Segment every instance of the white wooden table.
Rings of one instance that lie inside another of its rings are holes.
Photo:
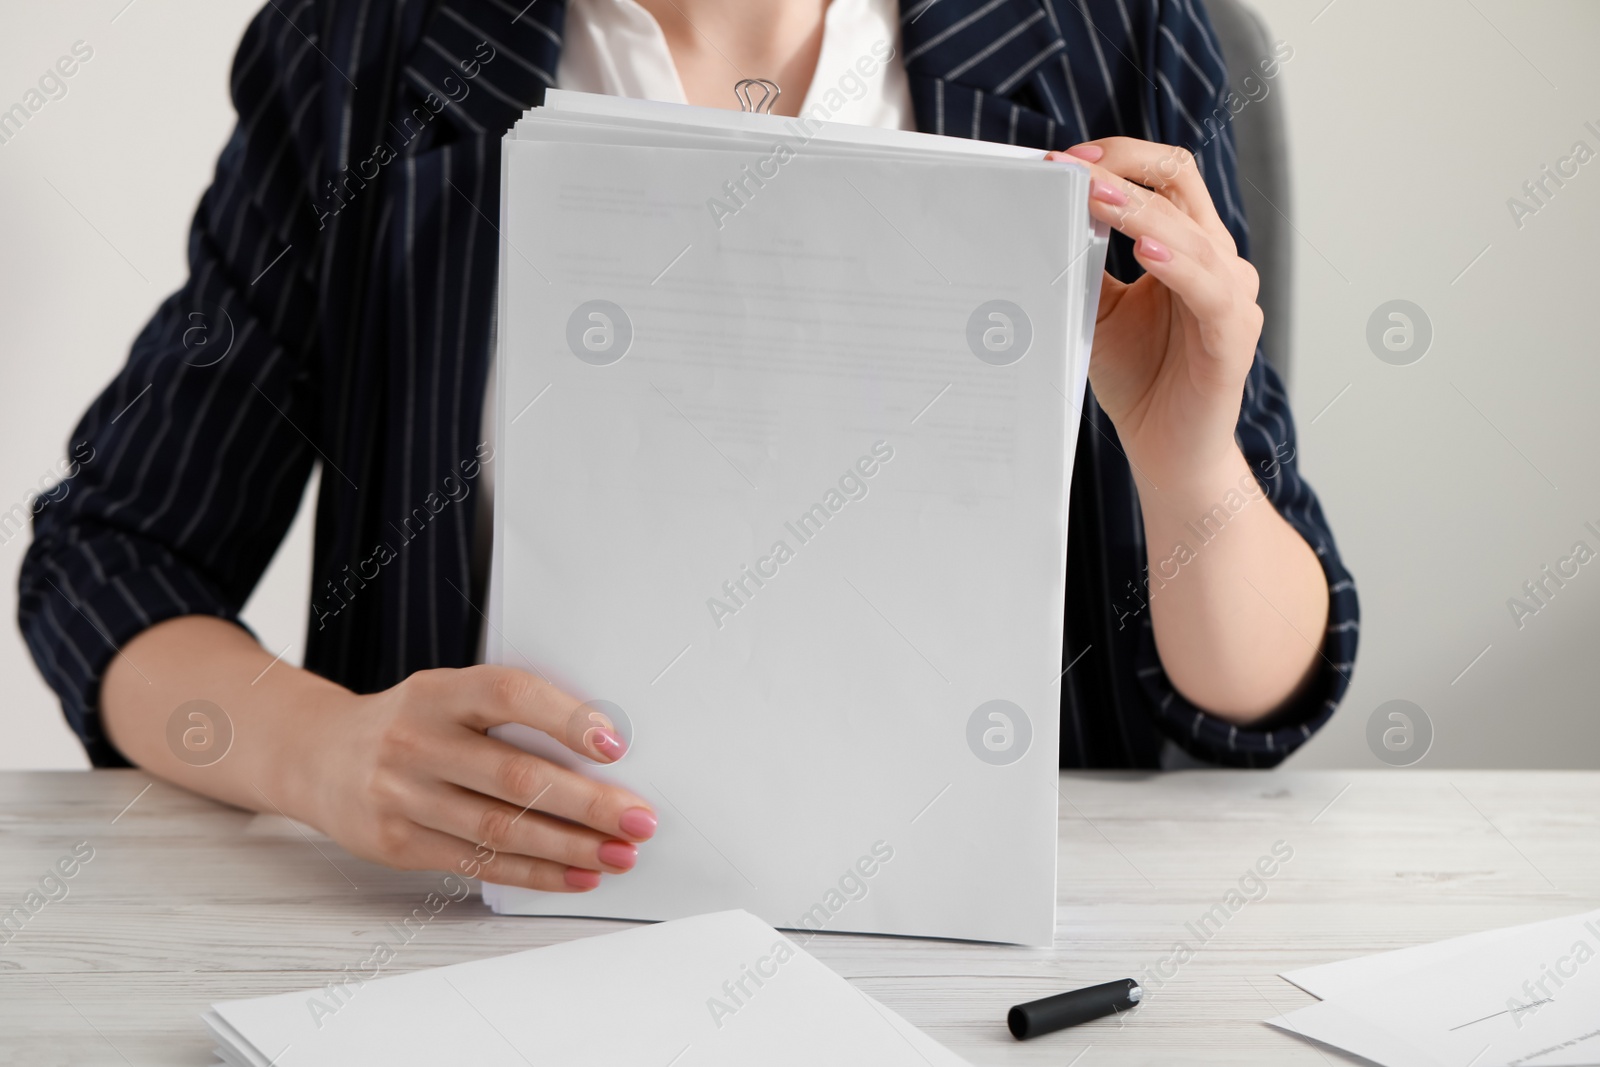
[[[977,1065],[1312,1064],[1355,1062],[1268,1028],[1260,1021],[1310,1000],[1274,975],[1284,969],[1591,909],[1600,899],[1600,772],[1434,772],[1402,771],[1062,775],[1061,870],[1056,947],[1050,949],[824,934],[809,941],[809,951]],[[386,923],[400,921],[438,884],[439,875],[389,872],[291,832],[267,832],[249,816],[132,772],[0,773],[0,918],[77,844],[88,841],[95,856],[0,949],[0,1062],[33,1065],[199,1065],[213,1062],[198,1014],[209,1002],[320,987],[345,965],[363,961]],[[402,949],[386,974],[463,961],[617,929],[616,922],[492,917],[475,896],[446,908]],[[1002,1022],[1013,1003],[1087,984],[1140,975],[1155,977],[1139,1011],[1019,1044]],[[1206,927],[1206,942],[1189,930],[1280,840],[1293,852],[1258,899]],[[1171,960],[1180,940],[1195,952],[1185,964]]]

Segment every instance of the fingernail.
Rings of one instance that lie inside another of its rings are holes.
[[[600,873],[590,870],[570,866],[565,873],[565,883],[571,887],[583,889],[593,889],[599,887],[601,880]]]
[[[603,759],[609,762],[614,762],[622,757],[627,749],[626,745],[616,733],[606,727],[592,727],[585,735],[589,746]]]
[[[1062,151],[1052,151],[1047,153],[1045,159],[1049,161],[1062,162],[1080,166],[1084,166],[1087,161],[1077,157],[1068,154]]]
[[[636,807],[624,811],[619,819],[619,826],[623,833],[630,837],[642,840],[650,838],[656,830],[658,824],[655,815],[647,809]]]
[[[618,841],[608,841],[601,844],[598,849],[598,858],[602,864],[625,871],[631,869],[637,860],[638,850],[634,845]]]
[[[1146,258],[1159,262],[1165,262],[1172,260],[1172,252],[1168,247],[1148,236],[1141,236],[1136,243],[1138,253]]]
[[[1100,179],[1095,179],[1091,181],[1090,194],[1091,198],[1113,206],[1121,206],[1128,203],[1128,198],[1126,194],[1111,184]]]
[[[1097,162],[1104,157],[1104,151],[1102,147],[1091,144],[1084,144],[1074,146],[1066,150],[1067,154],[1080,158],[1092,163]]]

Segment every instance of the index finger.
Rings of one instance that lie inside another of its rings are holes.
[[[449,702],[461,723],[481,732],[505,723],[518,723],[543,732],[575,752],[603,763],[613,763],[625,753],[626,745],[612,720],[592,705],[576,699],[540,677],[509,667],[481,664],[455,672]]]
[[[1232,236],[1218,214],[1214,201],[1192,152],[1185,148],[1120,136],[1085,142],[1066,151],[1070,154],[1096,164],[1120,177],[1155,190],[1196,222],[1213,238],[1233,244]],[[1099,155],[1090,159],[1096,149]]]

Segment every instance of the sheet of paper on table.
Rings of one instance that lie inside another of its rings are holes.
[[[1600,1063],[1600,911],[1593,912],[1285,973],[1283,977],[1323,1000],[1270,1021],[1273,1026],[1344,1049],[1389,1067],[1572,1067]]]
[[[1057,766],[1068,490],[1106,240],[1087,216],[1085,173],[1014,146],[553,91],[504,141],[495,522],[489,660],[535,670],[620,723],[631,750],[605,769],[522,727],[496,731],[528,749],[636,791],[656,806],[662,824],[633,871],[580,896],[485,886],[485,899],[498,911],[656,919],[742,907],[779,926],[1050,944],[1055,920]]]
[[[768,925],[745,912],[723,912],[633,929],[484,960],[382,978],[383,962],[363,964],[326,988],[213,1005],[202,1018],[218,1043],[217,1056],[232,1067],[348,1067],[353,1064],[471,1064],[475,1067],[526,1067],[531,1063],[584,1067],[620,1064],[654,1064],[678,1067],[811,1067],[822,1064],[898,1067],[962,1067],[966,1062],[851,985]]]

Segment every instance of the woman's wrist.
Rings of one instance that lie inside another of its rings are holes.
[[[324,831],[323,814],[331,810],[328,789],[339,778],[341,762],[348,766],[351,744],[345,740],[350,720],[361,698],[344,687],[303,669],[291,668],[271,697],[276,707],[271,721],[262,723],[263,750],[266,757],[260,768],[270,785],[263,783],[263,793],[270,787],[273,791],[267,799],[285,815]]]
[[[1147,528],[1158,518],[1182,524],[1206,513],[1234,493],[1257,499],[1261,494],[1249,464],[1235,441],[1231,437],[1222,443],[1196,449],[1180,457],[1144,458],[1130,448],[1128,455]]]

